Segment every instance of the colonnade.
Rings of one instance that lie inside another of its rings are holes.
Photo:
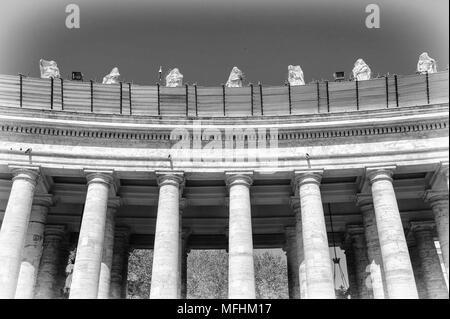
[[[395,167],[374,167],[366,169],[366,177],[370,185],[370,192],[358,195],[356,203],[361,209],[363,225],[349,225],[347,255],[353,262],[349,270],[349,277],[354,295],[360,298],[418,298],[417,272],[411,260],[410,250],[397,204],[392,177]],[[14,178],[0,233],[0,298],[53,298],[55,289],[61,289],[57,261],[61,259],[66,234],[64,226],[45,224],[48,207],[53,203],[50,195],[34,194],[39,174],[39,167],[11,167]],[[87,193],[79,234],[69,298],[119,298],[124,296],[122,283],[126,280],[127,230],[115,227],[114,216],[120,200],[112,195],[113,171],[86,171]],[[335,299],[335,287],[321,192],[322,170],[295,171],[293,176],[294,194],[291,203],[295,216],[295,224],[286,228],[286,247],[290,294],[290,298]],[[186,240],[188,233],[182,223],[184,172],[158,172],[159,198],[156,223],[150,298],[178,298],[186,296]],[[225,172],[225,179],[229,194],[229,222],[228,235],[229,269],[228,292],[229,298],[256,298],[253,256],[251,198],[252,172]],[[423,198],[429,202],[435,217],[433,222],[413,222],[410,227],[420,260],[418,264],[425,284],[426,294],[429,298],[448,298],[448,289],[443,282],[443,274],[438,267],[439,261],[433,242],[433,231],[437,231],[446,268],[448,273],[448,193],[429,190]]]

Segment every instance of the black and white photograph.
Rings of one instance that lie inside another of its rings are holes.
[[[145,309],[164,307],[162,315],[149,317],[204,318],[280,318],[284,309],[299,309],[310,300],[326,300],[343,314],[356,302],[373,307],[377,299],[449,299],[449,1],[443,0],[0,0],[0,299],[18,299],[44,305],[44,299],[58,299],[67,306],[77,308],[74,299],[112,299],[111,307],[127,299],[126,307],[139,304]]]

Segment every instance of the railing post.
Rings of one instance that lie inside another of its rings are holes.
[[[289,112],[290,116],[292,114],[292,110],[291,95],[291,86],[289,82],[287,82],[288,92],[288,96],[289,108]]]
[[[385,83],[386,99],[386,108],[389,108],[389,89],[388,76],[385,76]]]
[[[198,116],[198,107],[197,92],[197,84],[194,84],[195,101],[195,114],[197,118]]]
[[[318,113],[320,113],[320,86],[319,81],[316,82],[317,94],[317,103]]]
[[[160,85],[161,84],[157,83],[157,107],[158,115],[159,117],[161,113],[160,110]]]
[[[132,82],[128,83],[129,91],[129,101],[130,115],[132,115],[132,95],[131,90],[132,92],[132,87],[131,83]]]
[[[22,108],[23,104],[23,75],[21,74],[19,74],[20,91],[20,108]]]
[[[64,110],[64,82],[63,78],[60,78],[61,84],[61,110]]]
[[[396,107],[399,107],[399,101],[398,86],[398,79],[397,75],[394,75],[395,89],[396,105]]]
[[[328,81],[324,82],[326,83],[326,91],[327,107],[327,111],[329,114],[330,110],[329,94],[329,83]]]
[[[427,104],[430,104],[430,97],[429,82],[429,74],[430,73],[426,72],[426,90],[427,100]]]
[[[50,109],[53,110],[54,94],[54,79],[52,76],[50,79],[51,86],[50,99]]]
[[[258,82],[260,94],[261,111],[261,116],[265,115],[264,114],[263,99],[262,84],[261,82]]]
[[[356,92],[356,102],[357,110],[359,110],[359,83],[357,78],[355,82]]]
[[[185,84],[185,90],[186,94],[185,94],[186,110],[186,117],[190,116],[189,115],[189,109],[188,94],[189,93],[188,88],[188,84]]]
[[[91,103],[91,113],[93,113],[93,101],[94,103],[93,98],[93,80],[90,80],[90,89],[91,97],[90,95]]]
[[[252,83],[250,83],[251,100],[251,116],[255,115],[254,114],[254,88]]]
[[[121,82],[119,82],[120,86],[120,114],[122,114],[123,104],[122,105],[123,95],[123,83]]]
[[[226,85],[222,84],[223,105],[223,114],[224,118],[226,115],[226,108],[225,93],[226,95],[225,90],[225,86]]]

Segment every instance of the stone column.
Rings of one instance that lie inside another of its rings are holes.
[[[297,236],[296,227],[285,227],[286,243],[284,249],[286,251],[287,263],[288,283],[289,299],[300,299],[300,285],[299,262],[298,257]]]
[[[367,168],[368,177],[370,182],[380,245],[388,293],[391,299],[417,299],[418,295],[406,240],[393,186],[392,174],[395,167]]]
[[[343,243],[343,247],[346,258],[347,272],[348,276],[349,292],[352,300],[353,299],[360,299],[359,292],[358,281],[356,273],[357,271],[353,249],[351,241],[347,238],[347,240]]]
[[[368,263],[366,267],[366,271],[369,276],[366,280],[366,285],[369,285],[374,299],[383,299],[387,298],[387,286],[385,280],[379,239],[374,208],[372,198],[370,195],[364,194],[359,194],[357,197],[357,204],[360,208],[363,219],[363,223],[367,248]]]
[[[35,291],[35,299],[55,299],[61,297],[61,291],[58,289],[62,288],[59,282],[61,269],[63,264],[62,257],[67,255],[63,253],[65,242],[66,226],[62,225],[45,225],[43,250],[39,267]]]
[[[113,257],[114,239],[115,221],[115,215],[117,208],[120,204],[120,198],[110,199],[108,202],[105,229],[105,233],[103,246],[102,259],[99,280],[99,285],[97,299],[109,299],[110,295],[111,274],[111,270]]]
[[[304,256],[302,226],[301,208],[300,201],[300,197],[291,197],[290,204],[294,212],[295,216],[295,226],[297,249],[297,262],[299,281],[299,287],[300,299],[307,299],[307,291],[306,270]]]
[[[357,289],[358,295],[360,299],[371,299],[372,295],[369,290],[366,281],[368,274],[366,271],[367,265],[369,265],[369,261],[367,255],[367,244],[366,244],[364,227],[357,225],[349,225],[347,228],[348,236],[350,237],[351,247],[353,251],[353,258],[355,270],[356,279],[357,283]]]
[[[86,171],[87,175],[88,188],[79,236],[71,286],[69,299],[96,299],[98,295],[100,273],[107,212],[108,195],[112,179],[113,171],[106,171],[102,172],[96,171]]]
[[[418,292],[419,299],[427,299],[427,292],[426,287],[424,283],[423,277],[423,273],[419,254],[415,240],[413,236],[407,236],[407,242],[409,251],[415,279],[416,285]]]
[[[122,299],[126,298],[126,286],[127,276],[127,272],[129,244],[129,232],[128,228],[122,227],[116,227],[114,234],[114,244],[111,274],[110,299]]]
[[[229,270],[228,295],[229,299],[252,299],[256,298],[253,252],[252,224],[251,215],[250,187],[252,183],[252,173],[227,173],[227,184],[229,191]]]
[[[440,263],[433,237],[433,232],[435,226],[433,222],[423,221],[411,222],[411,229],[414,235],[420,260],[424,282],[427,292],[428,299],[448,299],[449,295]]]
[[[180,241],[179,226],[179,212],[180,190],[183,179],[183,173],[180,172],[174,173],[158,173],[159,194],[158,209],[155,233],[152,273],[150,295],[150,299],[176,299],[179,295],[179,260],[180,254],[179,245]]]
[[[180,298],[185,299],[187,298],[187,259],[189,251],[188,245],[187,245],[189,234],[190,236],[190,230],[186,228],[182,228],[180,243],[181,248],[180,267]]]
[[[336,299],[333,275],[333,270],[329,250],[327,234],[320,189],[320,184],[323,171],[304,171],[302,172],[295,172],[295,184],[298,189],[300,198],[304,257],[306,265],[306,271],[308,295],[308,299]]]
[[[0,299],[11,299],[15,297],[16,290],[22,258],[22,253],[25,241],[32,205],[35,188],[39,174],[39,169],[36,167],[24,167],[10,166],[13,175],[12,186],[0,231]]]
[[[432,208],[433,212],[438,236],[444,262],[446,270],[448,276],[450,276],[449,269],[449,200],[448,193],[444,192],[434,191],[430,190],[425,193],[425,200],[429,203]]]
[[[52,204],[52,195],[35,195],[33,202],[32,209],[25,242],[22,259],[15,297],[17,299],[33,299],[34,295],[34,290],[36,282],[37,274],[41,257],[43,248],[44,230],[49,206]]]

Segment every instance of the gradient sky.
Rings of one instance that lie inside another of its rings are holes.
[[[288,64],[301,64],[307,81],[332,78],[333,72],[342,70],[349,74],[356,59],[361,57],[371,66],[373,73],[414,74],[419,54],[425,51],[438,61],[438,69],[448,68],[449,44],[449,0],[304,0],[239,0],[152,0],[148,1],[128,0],[0,0],[0,74],[24,74],[39,77],[38,62],[40,58],[56,60],[64,78],[75,70],[83,72],[86,78],[99,80],[117,65],[124,80],[142,84],[154,84],[158,79],[158,69],[161,64],[165,72],[171,67],[179,67],[186,82],[213,87],[225,82],[234,64],[244,71],[248,80],[254,83],[277,85],[285,82]],[[65,28],[65,6],[71,3],[79,4],[81,12],[81,28],[77,30]],[[371,3],[379,4],[381,12],[381,29],[367,29],[365,25],[365,7]]]

